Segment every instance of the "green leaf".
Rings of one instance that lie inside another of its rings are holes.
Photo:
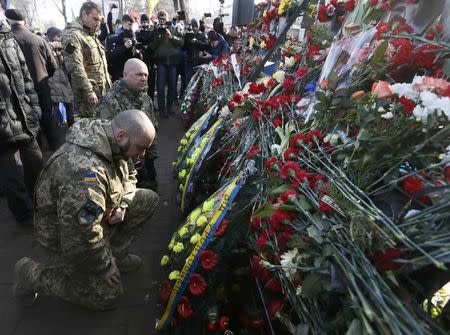
[[[374,55],[370,63],[371,68],[375,68],[378,63],[383,59],[386,52],[388,46],[388,42],[387,40],[383,40],[383,41],[377,48],[374,53]]]
[[[323,289],[322,278],[319,274],[315,273],[309,273],[305,278],[303,282],[302,289],[302,296],[305,298],[313,298],[317,297],[318,294],[322,292]]]
[[[337,76],[336,72],[332,71],[328,76],[327,81],[328,79],[328,87],[331,89],[335,89],[337,86],[339,79],[338,74]]]
[[[361,129],[358,135],[357,139],[361,141],[369,140],[371,138],[371,134],[370,133],[367,129],[363,128],[364,129]]]
[[[300,205],[305,211],[309,211],[312,207],[310,203],[304,195],[300,195],[298,199]]]
[[[292,187],[290,185],[284,184],[280,186],[279,186],[271,191],[270,194],[273,195],[279,195],[287,191],[292,189]]]
[[[314,240],[320,244],[323,242],[323,237],[322,239],[321,234],[319,230],[315,226],[311,226],[307,228],[307,230],[309,237],[313,238]]]
[[[252,218],[259,218],[270,217],[272,216],[276,209],[274,208],[273,204],[270,203],[266,203],[254,212]]]
[[[442,71],[445,75],[445,76],[450,77],[450,59],[446,58],[448,59],[445,59],[443,64]]]
[[[283,204],[279,206],[280,209],[291,212],[297,212],[297,210],[294,206],[285,204]]]
[[[315,93],[317,100],[319,100],[321,102],[326,103],[328,99],[326,95],[323,91],[316,91],[316,95]]]

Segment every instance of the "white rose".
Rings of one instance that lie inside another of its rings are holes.
[[[272,77],[279,83],[282,83],[284,81],[285,73],[284,71],[280,70],[279,70],[275,72]]]
[[[391,119],[393,118],[393,114],[392,112],[388,112],[381,115],[381,117],[385,119]]]

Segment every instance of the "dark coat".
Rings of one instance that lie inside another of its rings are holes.
[[[9,27],[5,22],[0,21],[0,147],[3,147],[28,142],[36,136],[39,130],[39,120],[41,113],[37,95],[34,90],[34,86],[28,70],[24,56]]]
[[[41,107],[44,112],[51,112],[50,87],[49,89],[48,81],[58,67],[56,62],[52,55],[51,49],[47,42],[42,38],[32,33],[25,27],[19,24],[15,24],[10,28],[25,57],[26,63],[35,87],[36,92],[38,95]]]

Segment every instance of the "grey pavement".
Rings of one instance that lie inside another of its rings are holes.
[[[37,304],[26,308],[18,305],[11,292],[13,269],[15,262],[23,256],[29,256],[39,261],[45,261],[45,253],[33,242],[32,229],[19,226],[9,212],[4,197],[0,199],[0,335],[79,335],[96,335],[155,334],[155,319],[161,315],[158,303],[160,271],[159,262],[167,247],[168,240],[181,220],[175,198],[175,181],[172,177],[171,163],[175,160],[177,146],[184,132],[180,119],[172,118],[160,120],[158,137],[160,157],[157,161],[157,168],[159,183],[160,207],[137,241],[132,251],[141,256],[144,264],[138,271],[122,275],[124,294],[120,307],[114,310],[103,312],[92,312],[51,297],[39,297]]]

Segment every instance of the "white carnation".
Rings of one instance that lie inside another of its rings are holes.
[[[279,83],[282,83],[284,81],[285,73],[284,71],[280,70],[279,70],[275,72],[272,77]]]
[[[285,61],[284,62],[286,67],[289,68],[293,66],[294,66],[294,65],[296,61],[294,57],[285,57]]]
[[[392,112],[388,112],[381,115],[381,117],[385,119],[389,119],[388,120],[393,118],[393,114]]]
[[[391,90],[392,92],[400,97],[405,97],[407,98],[415,101],[419,97],[419,93],[414,90],[411,84],[404,84],[396,83],[398,84],[391,85]]]

